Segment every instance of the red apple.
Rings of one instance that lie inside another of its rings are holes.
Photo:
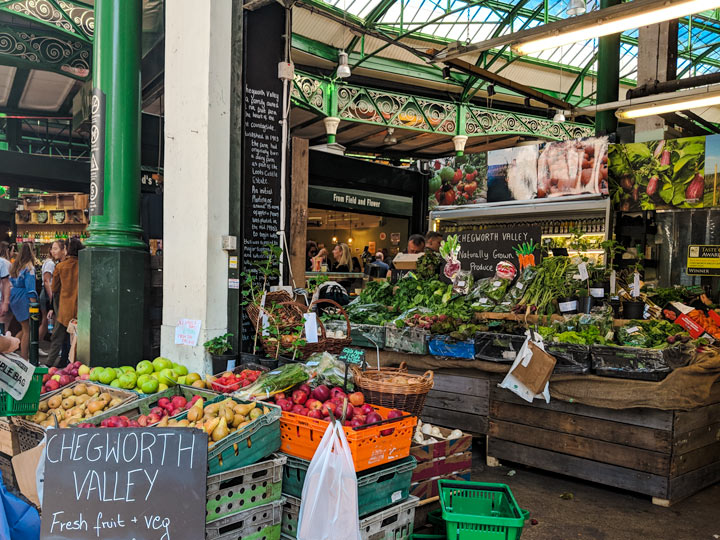
[[[146,415],[142,415],[138,417],[137,421],[140,427],[146,427],[148,424],[148,418]]]
[[[286,399],[286,397],[285,393],[281,392],[274,395],[274,398],[277,404],[278,400],[285,399]]]
[[[48,374],[52,377],[58,370],[58,368],[56,367],[50,367],[48,371]]]
[[[295,404],[290,411],[296,414],[302,414],[302,412],[304,408],[302,405],[303,404]]]
[[[150,410],[150,414],[153,414],[161,418],[166,415],[165,414],[165,410],[161,407],[157,406]]]
[[[184,408],[187,403],[187,401],[185,397],[181,396],[177,395],[179,396],[174,396],[171,401],[172,404],[174,409],[180,409]]]
[[[350,423],[351,427],[359,427],[363,425],[364,425],[364,421],[363,421],[356,417]]]
[[[365,403],[360,409],[361,413],[367,416],[368,415],[375,412],[375,409],[369,404]]]
[[[309,409],[312,411],[313,410],[320,410],[322,407],[322,402],[316,399],[312,398],[306,401],[304,405]]]
[[[180,408],[173,409],[171,413],[170,411],[170,416],[174,416],[178,415],[182,413],[184,409]]]
[[[322,413],[318,410],[314,409],[309,411],[307,415],[309,418],[322,419],[323,417]]]
[[[60,386],[65,386],[73,382],[73,378],[70,376],[66,374],[60,376],[60,381],[59,379]]]
[[[136,420],[130,420],[129,423],[128,427],[133,427],[133,428],[137,427],[141,427],[138,421]]]
[[[44,385],[49,379],[50,381],[50,377],[49,373],[47,373],[43,375],[42,382]]]
[[[292,397],[292,401],[296,404],[300,404],[300,405],[304,404],[307,400],[309,395],[305,392],[301,390],[297,390],[293,392]]]
[[[329,417],[330,412],[332,412],[333,416],[337,418],[337,408],[336,404],[331,401],[327,400],[323,405],[321,410],[324,417]]]
[[[277,403],[278,407],[279,405],[283,411],[288,412],[292,410],[293,406],[293,402],[287,399],[283,399],[278,402]]]
[[[160,398],[157,403],[157,406],[162,407],[164,410],[171,402],[171,400],[169,398],[165,397],[161,398]]]
[[[351,427],[351,422],[347,420],[346,420],[343,425],[347,427]]]
[[[80,381],[81,380],[89,380],[90,375],[88,374],[90,373],[86,373],[79,376]]]
[[[304,407],[303,407],[301,412],[299,414],[303,415],[304,416],[308,416],[309,410],[308,408]]]
[[[46,390],[48,391],[52,391],[56,390],[60,388],[60,384],[58,380],[50,379],[46,384]]]
[[[354,406],[359,407],[363,405],[365,401],[364,394],[361,392],[355,392],[348,395],[350,403]]]
[[[199,395],[195,395],[191,398],[190,402],[193,403],[195,403],[197,400],[201,398],[201,396]]]
[[[312,392],[311,396],[316,399],[322,402],[327,401],[330,397],[330,391],[327,386],[323,385],[318,385]]]
[[[387,418],[390,419],[395,418],[399,418],[403,416],[403,412],[399,410],[395,409],[393,409],[388,413]]]
[[[353,417],[353,420],[356,420],[362,423],[360,424],[363,425],[366,423],[366,419],[367,419],[366,415],[356,413]]]
[[[304,392],[309,396],[310,395],[312,391],[309,385],[305,383],[303,384],[301,384],[298,389],[303,391]]]
[[[157,423],[161,420],[161,417],[157,414],[151,412],[147,417],[147,426]]]
[[[367,415],[366,424],[371,424],[382,421],[383,419],[380,414],[379,415],[377,412],[373,412]]]
[[[346,415],[346,419],[348,420],[352,420],[354,416],[354,412],[355,410],[352,404],[348,403],[347,404]],[[339,409],[342,411],[342,408]]]

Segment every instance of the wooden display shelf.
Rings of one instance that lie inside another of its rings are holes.
[[[491,388],[490,413],[488,436],[488,464],[493,465],[501,461],[513,462],[651,496],[655,505],[668,506],[694,494],[720,480],[720,397],[716,391],[716,402],[688,411],[669,411],[639,408],[615,410],[553,400],[548,404],[538,399],[530,404],[506,390]]]
[[[26,210],[16,211],[15,216],[15,223],[20,226],[34,226],[57,227],[65,227],[71,225],[79,225],[84,226],[88,224],[89,220],[84,210],[74,210],[76,209],[64,210],[53,209],[51,210],[46,210],[30,211]],[[53,212],[63,212],[63,221],[59,223],[54,220]],[[47,213],[46,221],[41,221],[40,213]]]
[[[47,194],[27,195],[23,197],[23,211],[41,211],[64,210],[83,210],[88,209],[89,195],[81,193],[54,193],[52,194]]]

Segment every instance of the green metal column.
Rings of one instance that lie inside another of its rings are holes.
[[[597,104],[617,101],[619,97],[620,45],[620,33],[599,38],[598,53]],[[614,111],[597,112],[596,119],[596,134],[608,134],[616,131],[618,123]],[[600,7],[604,9],[619,4],[621,0],[601,0]]]
[[[95,5],[95,20],[92,111],[93,118],[89,240],[80,255],[78,350],[79,359],[87,364],[113,366],[131,364],[141,360],[143,314],[144,278],[147,255],[140,225],[140,109],[142,0],[96,0]]]

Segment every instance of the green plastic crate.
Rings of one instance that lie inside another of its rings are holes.
[[[519,540],[529,512],[520,508],[508,485],[487,483],[444,480],[438,480],[440,501],[442,509],[442,516],[445,521],[447,538],[455,540]]]
[[[227,472],[209,476],[207,482],[206,523],[234,515],[252,508],[273,502],[281,498],[283,475],[283,466],[286,461],[286,456],[279,454],[275,454],[268,460]]]
[[[48,368],[44,366],[36,366],[30,384],[24,397],[20,400],[16,400],[9,394],[5,392],[0,392],[0,416],[9,416],[32,415],[37,413],[41,394],[43,376],[48,373]]]
[[[352,346],[357,347],[363,347],[372,349],[376,349],[376,346],[384,350],[386,339],[386,330],[384,326],[364,324],[351,323],[351,330]]]
[[[259,461],[280,449],[281,442],[280,435],[280,423],[281,411],[280,407],[270,403],[258,402],[257,407],[267,407],[271,411],[254,420],[240,431],[234,432],[215,444],[208,451],[208,463],[209,475],[217,474],[255,463]],[[207,405],[231,399],[240,404],[246,404],[251,402],[226,395],[220,395],[204,404]],[[174,418],[180,420],[187,418],[187,411]]]
[[[358,503],[361,517],[407,499],[409,495],[412,473],[417,466],[417,462],[414,457],[410,456],[357,474],[358,488]],[[301,498],[305,478],[310,462],[292,456],[288,456],[283,479],[283,493],[297,498]]]
[[[281,534],[282,505],[286,502],[282,499],[259,506],[213,522],[206,525],[206,540],[280,540]]]
[[[175,396],[181,395],[189,401],[195,395],[199,395],[207,401],[217,398],[220,394],[211,390],[203,389],[182,385],[177,385],[161,392],[149,395],[145,394],[138,394],[140,397],[136,400],[120,406],[100,415],[84,420],[95,425],[99,425],[102,420],[114,416],[126,416],[130,419],[136,419],[141,415],[145,415],[149,414],[151,409],[155,407],[160,399],[164,397],[171,399]],[[129,389],[124,391],[131,392]]]

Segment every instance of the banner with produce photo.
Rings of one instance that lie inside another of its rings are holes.
[[[429,204],[430,210],[440,206],[453,206],[483,203],[487,202],[487,154],[483,152],[474,154],[467,154],[463,156],[437,159],[430,162],[429,194],[431,193]]]
[[[608,194],[608,137],[593,137],[582,139],[548,143],[543,146],[538,159],[537,170],[537,198],[585,194]]]
[[[650,210],[668,208],[700,208],[713,206],[714,193],[713,176],[705,177],[706,140],[703,136],[662,141],[610,145],[608,154],[610,190],[613,204],[616,210],[625,211]]]
[[[538,145],[529,145],[519,147],[489,151],[487,156],[488,170],[488,201],[493,202],[534,199],[537,191],[537,177]]]
[[[720,205],[720,193],[718,193],[718,176],[720,172],[720,135],[712,135],[706,137],[705,161],[705,192],[713,194],[706,197],[706,201],[711,202],[712,207]],[[703,206],[709,206],[707,203]]]

